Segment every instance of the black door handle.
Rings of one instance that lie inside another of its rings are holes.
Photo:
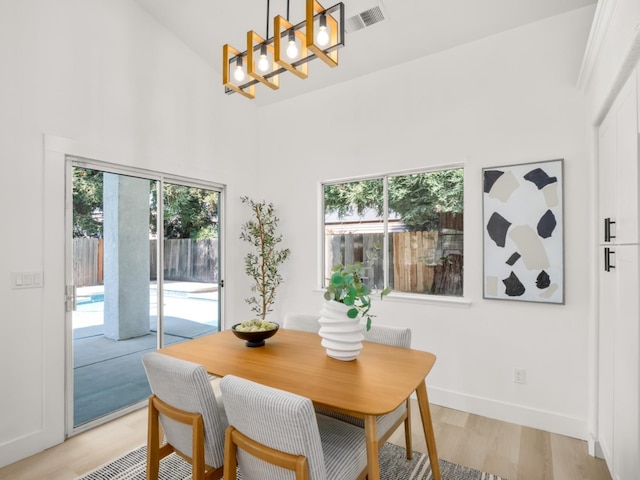
[[[616,223],[617,222],[613,221],[608,217],[604,219],[604,241],[609,243],[612,239],[616,238],[615,235],[611,235],[611,225]]]
[[[609,247],[605,247],[604,250],[604,271],[609,272],[616,267],[615,266],[611,264],[611,255],[615,255],[615,251],[611,250]]]

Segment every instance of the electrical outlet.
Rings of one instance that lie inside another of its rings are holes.
[[[526,382],[526,370],[524,369],[518,368],[514,368],[513,371],[513,382],[516,383],[521,384],[525,384]]]

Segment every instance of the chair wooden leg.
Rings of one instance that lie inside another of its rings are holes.
[[[225,433],[224,460],[224,468],[223,475],[225,480],[237,480],[236,470],[237,468],[237,447],[233,441],[232,437],[233,427],[229,426]]]
[[[202,417],[200,416],[194,419],[192,426],[192,476],[193,480],[205,480],[204,435],[204,429]]]
[[[405,439],[406,453],[406,459],[412,459],[412,441],[411,420],[410,399],[407,399],[406,404],[407,417],[404,422]]]
[[[158,480],[160,455],[159,448],[160,448],[158,411],[155,407],[153,400],[155,396],[151,395],[149,399],[148,410],[148,427],[147,450],[147,480]]]

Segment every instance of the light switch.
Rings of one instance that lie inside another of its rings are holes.
[[[11,272],[10,276],[12,288],[15,289],[41,288],[43,285],[43,271],[36,271],[26,272],[22,272]]]

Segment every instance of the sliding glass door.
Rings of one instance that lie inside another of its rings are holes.
[[[163,219],[163,241],[160,247],[160,258],[164,258],[162,268],[158,270],[162,275],[157,280],[161,299],[156,306],[155,314],[163,318],[163,322],[157,330],[165,346],[220,330],[220,321],[218,295],[219,275],[219,217],[220,191],[174,183],[164,182],[163,187],[162,205]]]
[[[72,255],[67,274],[67,311],[71,318],[68,384],[68,431],[80,431],[136,408],[150,393],[141,360],[143,355],[160,347],[218,331],[220,323],[219,281],[220,277],[219,241],[221,188],[144,172],[130,171],[79,158],[68,158],[69,185],[67,196],[71,205],[71,227],[68,234]]]

